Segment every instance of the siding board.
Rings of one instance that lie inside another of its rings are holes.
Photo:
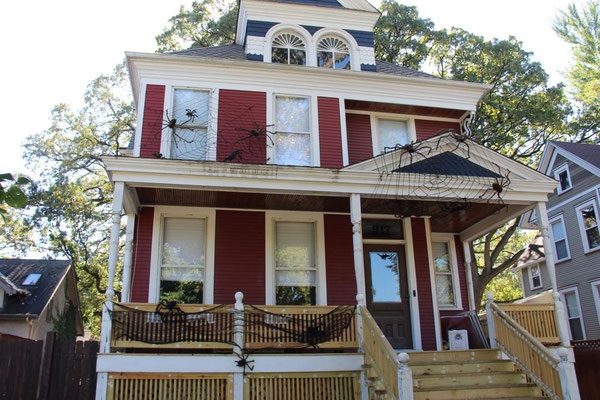
[[[149,293],[150,275],[153,229],[154,211],[154,207],[144,207],[139,213],[136,219],[135,235],[133,245],[133,251],[131,289],[131,302],[147,302]]]
[[[370,115],[346,113],[346,123],[348,150],[349,164],[354,164],[373,157]]]
[[[342,153],[341,130],[340,116],[339,99],[326,97],[318,97],[318,116],[319,134],[320,156],[320,166],[327,168],[339,168],[343,167]]]
[[[142,126],[140,153],[140,157],[151,158],[155,158],[160,151],[162,135],[162,127],[165,90],[165,85],[149,85],[146,86],[146,95],[144,105],[144,112]]]
[[[324,214],[324,225],[326,264],[327,288],[327,305],[348,305],[356,303],[356,292],[357,292],[353,252],[352,226],[349,215],[340,215]]]
[[[416,132],[417,140],[424,140],[436,135],[442,131],[450,129],[460,132],[460,127],[459,123],[455,122],[439,121],[427,120],[415,119],[415,128]]]

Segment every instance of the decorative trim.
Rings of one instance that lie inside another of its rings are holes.
[[[376,65],[376,61],[375,57],[374,48],[372,47],[363,46],[359,46],[359,54],[360,64],[363,65],[371,65],[375,66]]]
[[[245,51],[246,54],[258,55],[264,57],[264,48],[265,38],[256,36],[247,36],[246,40]],[[270,61],[270,57],[269,58]]]

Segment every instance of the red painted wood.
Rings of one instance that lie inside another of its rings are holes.
[[[133,245],[132,275],[131,286],[131,302],[148,302],[150,278],[150,269],[152,246],[152,238],[154,214],[154,207],[144,207],[139,213],[136,219],[135,235]]]
[[[327,305],[347,305],[356,303],[356,295],[357,291],[354,267],[352,231],[352,224],[348,215],[338,215],[324,214],[324,221],[325,250],[327,285]]]
[[[424,140],[429,138],[445,130],[452,129],[456,131],[456,132],[460,132],[460,126],[458,122],[436,121],[415,119],[415,128],[416,132],[417,140]]]
[[[144,106],[144,112],[142,126],[142,132],[140,152],[140,157],[155,158],[160,151],[162,131],[162,126],[164,111],[164,105],[165,85],[146,85],[146,96]]]
[[[422,218],[411,218],[414,254],[420,319],[421,337],[423,350],[436,350],[436,335],[434,321],[434,313],[431,284],[431,280],[427,242],[427,233],[425,227],[425,220]]]
[[[370,116],[363,114],[356,114],[346,113],[346,123],[348,150],[349,164],[354,164],[373,157]]]
[[[320,163],[321,167],[330,168],[339,168],[343,167],[340,117],[339,99],[327,97],[318,97],[319,142],[320,146]]]
[[[214,291],[214,300],[216,304],[231,303],[235,302],[234,296],[237,291],[244,292],[244,302],[250,304],[264,304],[266,300],[265,289],[265,212],[260,212],[217,210],[216,215],[215,258]]]
[[[219,94],[218,127],[217,150],[217,161],[224,161],[231,157],[231,162],[245,163],[266,164],[266,152],[267,142],[272,145],[265,133],[265,129],[272,130],[270,127],[266,127],[266,92],[261,92],[220,89]],[[258,136],[250,136],[252,130],[261,132]],[[235,157],[234,152],[240,152]]]

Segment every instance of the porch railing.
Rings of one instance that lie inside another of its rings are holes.
[[[559,344],[560,340],[554,307],[554,304],[503,304],[499,306],[502,310],[529,333],[541,342],[547,344]]]

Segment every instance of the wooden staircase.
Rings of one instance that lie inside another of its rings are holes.
[[[413,377],[414,400],[446,400],[471,399],[520,400],[549,399],[542,395],[541,389],[534,384],[527,382],[525,374],[517,369],[512,361],[502,359],[501,352],[495,349],[489,350],[443,351],[414,352],[410,354],[409,365],[412,371]]]

